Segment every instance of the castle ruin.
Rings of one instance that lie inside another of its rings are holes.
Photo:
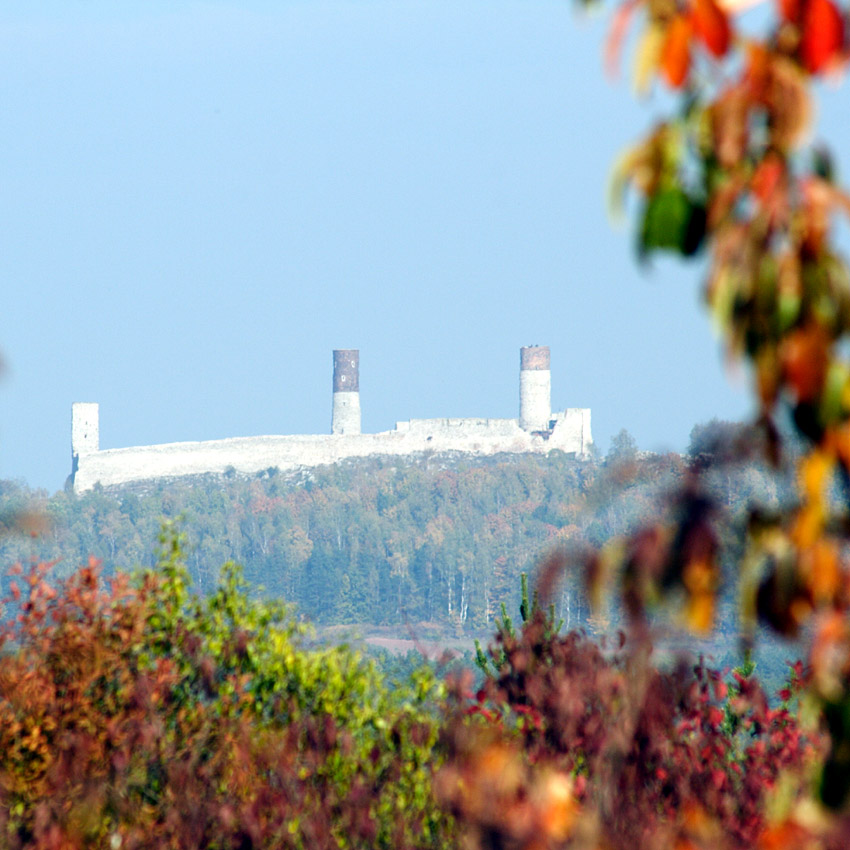
[[[248,476],[274,467],[283,472],[330,464],[349,458],[376,456],[406,456],[421,453],[461,452],[480,457],[502,453],[547,453],[555,449],[581,457],[588,455],[592,441],[589,409],[571,408],[555,413],[551,411],[550,347],[546,346],[523,347],[520,352],[519,419],[456,418],[420,419],[398,422],[393,430],[371,434],[362,434],[359,386],[359,350],[350,349],[333,351],[333,386],[331,434],[264,436],[100,450],[99,444],[99,404],[75,402],[72,406],[72,481],[74,492],[81,493],[99,484],[109,487],[144,481],[207,474],[223,474],[230,469]]]

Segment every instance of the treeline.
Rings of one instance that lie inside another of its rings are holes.
[[[187,538],[187,566],[197,588],[204,593],[216,586],[221,564],[233,560],[243,565],[246,578],[270,596],[298,604],[298,611],[317,623],[431,623],[465,632],[489,628],[504,602],[513,610],[518,603],[519,573],[530,572],[550,548],[598,546],[661,511],[664,493],[686,473],[689,460],[676,454],[640,455],[627,433],[620,434],[605,459],[581,461],[556,452],[546,457],[507,455],[489,459],[438,455],[405,460],[364,459],[293,476],[272,469],[251,478],[235,476],[200,478],[106,491],[99,489],[77,496],[68,491],[49,496],[15,482],[0,482],[0,524],[33,526],[37,534],[0,535],[0,558],[5,565],[33,560],[56,561],[55,574],[66,575],[93,556],[116,569],[153,566],[158,533],[163,519],[180,519]],[[713,472],[704,482],[724,505],[734,508],[757,495],[769,506],[780,491],[774,476],[760,466]],[[582,625],[589,614],[579,575],[566,579],[558,606],[568,628]],[[694,450],[712,449],[712,424],[695,429]]]

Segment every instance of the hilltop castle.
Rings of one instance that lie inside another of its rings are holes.
[[[555,449],[585,457],[591,446],[590,409],[573,408],[553,413],[551,409],[550,352],[548,346],[533,346],[520,349],[519,419],[452,418],[399,421],[393,430],[372,434],[361,434],[358,349],[333,351],[333,390],[331,434],[322,435],[263,436],[99,450],[99,408],[97,403],[73,403],[72,408],[72,482],[75,493],[89,490],[97,484],[108,487],[142,481],[205,474],[222,474],[231,469],[241,474],[253,474],[272,468],[285,471],[330,464],[347,458],[373,456],[403,456],[426,452],[463,452],[472,455],[492,455],[500,453],[546,453]]]

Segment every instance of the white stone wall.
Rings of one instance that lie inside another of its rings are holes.
[[[242,474],[253,474],[274,467],[282,471],[331,464],[347,458],[374,456],[401,456],[419,453],[458,451],[480,456],[502,453],[546,453],[555,449],[579,455],[587,454],[590,444],[590,410],[571,409],[554,415],[555,425],[548,439],[523,430],[516,419],[435,419],[402,421],[394,430],[375,434],[271,436],[167,444],[80,453],[74,477],[74,490],[81,493],[99,483],[106,487],[141,481],[211,473],[222,474],[231,468]]]
[[[99,448],[99,405],[95,403],[76,402],[72,406],[72,425],[71,434],[72,456],[76,456],[92,452],[97,452]]]
[[[554,414],[552,420],[554,424],[549,442],[552,448],[558,448],[565,452],[585,456],[589,454],[592,443],[590,409],[576,408],[572,408]]]
[[[501,436],[506,437],[514,437],[517,429],[517,419],[461,418],[439,418],[437,419],[417,419],[396,423],[396,430],[410,433],[414,435],[438,435],[442,437],[458,437],[463,435],[485,439]]]
[[[530,369],[520,371],[520,407],[519,424],[521,428],[528,431],[548,430],[551,417],[551,374],[550,370]]]
[[[333,393],[332,418],[332,435],[359,435],[361,431],[361,412],[359,392],[344,391]]]

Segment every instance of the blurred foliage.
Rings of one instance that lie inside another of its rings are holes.
[[[836,247],[836,220],[850,215],[850,196],[838,185],[832,156],[824,146],[812,144],[815,90],[822,79],[839,80],[850,55],[846,5],[830,0],[779,0],[771,4],[737,0],[624,0],[615,12],[607,53],[610,68],[618,65],[630,31],[634,31],[635,86],[642,95],[664,86],[663,118],[617,162],[612,183],[615,201],[632,192],[638,197],[637,234],[639,258],[665,252],[684,257],[707,253],[705,300],[731,361],[742,361],[750,371],[757,414],[747,429],[707,428],[693,432],[689,466],[669,500],[668,514],[616,540],[608,540],[584,562],[596,599],[615,583],[628,618],[628,637],[638,647],[651,645],[660,601],[678,611],[683,622],[697,632],[710,633],[716,623],[723,565],[736,571],[744,655],[753,649],[759,622],[781,636],[802,639],[809,667],[796,673],[805,684],[803,703],[824,722],[830,740],[816,786],[778,810],[751,838],[752,846],[802,848],[845,846],[850,838],[850,516],[850,274]],[[793,476],[793,488],[769,508],[755,502],[747,508],[746,528],[740,542],[725,536],[731,506],[712,486],[755,456]],[[708,816],[726,839],[731,832],[723,814]],[[743,13],[756,4],[760,10],[744,24]],[[688,835],[686,846],[706,842]]]
[[[438,762],[434,753],[441,686],[425,666],[388,688],[373,666],[349,649],[305,647],[305,631],[280,603],[249,600],[238,568],[227,565],[215,593],[203,598],[190,594],[179,536],[167,530],[159,564],[131,581],[124,573],[104,582],[94,561],[58,586],[48,583],[44,564],[14,577],[11,590],[20,614],[4,626],[0,659],[0,832],[4,848],[174,847],[409,848],[438,846],[451,835],[451,823],[433,803],[429,775]]]
[[[448,760],[435,779],[435,791],[459,822],[467,848],[587,847],[617,850],[634,847],[709,848],[753,848],[766,834],[771,813],[766,803],[779,797],[783,812],[811,795],[815,770],[824,752],[824,739],[816,724],[803,724],[791,704],[803,688],[801,664],[782,694],[782,703],[772,709],[750,666],[734,670],[729,679],[699,663],[680,662],[666,672],[650,662],[649,644],[617,634],[613,646],[596,643],[580,632],[562,633],[552,611],[524,600],[520,628],[503,619],[488,651],[479,655],[487,675],[482,687],[473,694],[470,674],[456,678],[442,738]],[[545,567],[552,574],[564,565],[554,558]]]

